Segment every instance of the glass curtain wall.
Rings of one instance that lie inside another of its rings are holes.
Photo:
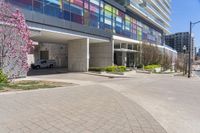
[[[44,14],[52,16],[69,21],[84,25],[93,27],[104,30],[109,32],[136,40],[141,41],[146,41],[151,43],[160,44],[161,44],[161,33],[160,33],[152,28],[131,17],[120,10],[110,5],[102,0],[6,0],[13,4],[23,8]]]

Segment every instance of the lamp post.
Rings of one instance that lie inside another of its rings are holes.
[[[183,75],[187,74],[187,70],[186,59],[185,55],[187,48],[184,44],[183,49],[183,54],[184,52],[183,59],[184,57],[183,63],[184,61],[183,68]]]
[[[189,48],[188,46],[189,53],[189,57],[188,66],[189,64],[188,69],[188,78],[192,77],[191,76],[191,68],[192,68],[191,64],[192,50],[192,30],[193,26],[199,23],[200,23],[200,21],[195,22],[193,23],[194,22],[190,22],[190,31],[189,35],[190,33],[189,44]]]

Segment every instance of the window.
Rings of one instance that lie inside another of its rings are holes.
[[[39,0],[34,0],[33,3],[33,9],[34,11],[43,13],[43,2]]]
[[[90,26],[92,26],[98,28],[99,28],[99,24],[100,12],[100,5],[99,7],[100,3],[98,0],[90,0]]]
[[[114,15],[115,13],[114,17],[115,15],[114,19],[115,25],[115,32],[118,34],[122,35],[123,33],[123,23],[124,13],[123,13],[117,9],[115,9]]]
[[[128,44],[128,49],[133,50],[133,44]]]
[[[131,19],[127,14],[125,17],[125,26],[124,30],[125,28],[124,34],[125,36],[130,37],[131,37]]]
[[[68,0],[63,0],[63,7],[62,5],[63,13],[63,18],[66,20],[71,20],[70,15],[70,4]]]
[[[15,5],[28,9],[32,10],[32,0],[9,0],[9,2]]]
[[[115,44],[114,47],[116,49],[120,49],[120,47],[121,49],[120,44]]]
[[[127,44],[126,43],[122,43],[121,46],[121,48],[127,49]]]
[[[47,0],[45,1],[43,7],[44,5],[44,13],[48,15],[54,16],[59,18],[63,18],[62,7],[62,2],[61,2],[57,0],[52,1],[54,0]]]
[[[71,21],[74,22],[81,24],[83,24],[83,0],[71,0],[70,6],[71,16]]]
[[[108,30],[106,31],[111,31],[112,29],[112,7],[110,5],[106,4],[105,3],[104,10],[104,29]]]

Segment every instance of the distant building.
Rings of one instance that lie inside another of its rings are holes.
[[[182,53],[185,51],[183,50],[184,44],[186,46],[187,50],[186,52],[188,52],[189,46],[189,40],[190,36],[189,32],[180,32],[178,33],[177,33],[165,36],[165,44],[171,47],[177,51],[178,53]],[[196,54],[195,53],[194,42],[194,37],[192,37],[192,55]]]
[[[195,47],[195,51],[193,52],[195,52],[195,56],[197,56],[197,47]]]
[[[200,47],[197,53],[197,57],[198,55],[200,58]]]

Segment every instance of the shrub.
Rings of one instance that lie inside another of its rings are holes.
[[[125,72],[126,70],[126,66],[110,66],[106,67],[92,67],[88,70],[91,71],[100,72],[104,71],[109,72]]]
[[[8,79],[6,75],[4,74],[2,70],[0,70],[0,83],[7,83],[8,81]]]
[[[125,72],[126,70],[126,66],[118,66],[119,71],[121,72]]]
[[[160,68],[162,66],[160,65],[148,65],[143,67],[145,68],[143,69],[148,70],[154,70],[156,68]]]
[[[143,66],[144,65],[140,64],[138,65],[137,66],[138,70],[139,69],[143,68]]]
[[[125,72],[126,70],[126,66],[109,66],[105,68],[105,71],[108,72]]]
[[[88,70],[91,71],[100,72],[105,71],[105,68],[101,67],[92,67]]]
[[[116,70],[116,66],[109,66],[105,68],[105,71],[108,72],[115,72]]]

